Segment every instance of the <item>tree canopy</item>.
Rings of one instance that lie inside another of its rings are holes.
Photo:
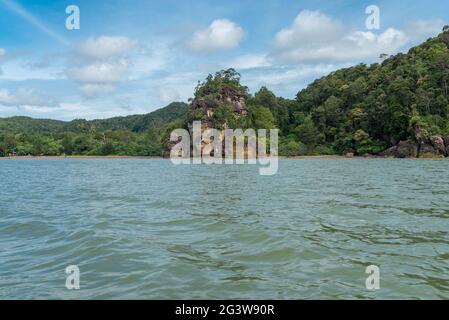
[[[289,155],[354,153],[358,154],[377,153],[402,141],[416,139],[416,128],[420,127],[419,134],[428,137],[435,135],[449,135],[449,27],[445,26],[441,34],[406,52],[391,56],[381,55],[382,62],[369,65],[361,64],[349,68],[341,69],[313,82],[306,88],[298,92],[295,99],[287,99],[277,96],[264,86],[253,95],[249,94],[248,88],[241,84],[241,75],[233,69],[222,70],[198,83],[189,105],[182,103],[175,103],[149,114],[90,121],[76,120],[69,122],[50,120],[40,120],[23,117],[0,119],[0,156],[10,153],[21,154],[95,154],[158,155],[162,154],[168,138],[168,130],[176,126],[188,128],[193,120],[207,121],[210,126],[222,129],[226,127],[237,128],[278,128],[280,133],[280,154]]]

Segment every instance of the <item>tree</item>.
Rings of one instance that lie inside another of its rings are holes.
[[[359,153],[364,153],[363,150],[363,149],[371,144],[371,140],[369,134],[364,131],[360,129],[356,131],[353,136],[354,140],[354,147],[358,154]]]
[[[61,143],[62,145],[62,149],[64,154],[71,155],[73,151],[73,136],[67,133],[64,136]]]
[[[382,61],[383,61],[388,58],[388,54],[383,53],[379,55],[379,59]]]
[[[319,132],[315,126],[311,117],[312,116],[307,116],[304,120],[304,122],[298,126],[296,128],[296,132],[300,141],[310,147],[314,147],[320,142],[321,138],[321,136]]]
[[[275,124],[275,120],[273,115],[269,109],[265,107],[259,106],[253,106],[250,110],[252,121],[255,130],[256,129],[271,129],[276,128]]]

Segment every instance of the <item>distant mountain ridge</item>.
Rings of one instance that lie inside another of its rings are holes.
[[[30,134],[34,133],[45,134],[55,134],[67,132],[80,133],[95,131],[101,132],[109,130],[117,130],[124,129],[132,132],[139,133],[149,130],[159,130],[172,121],[184,117],[187,111],[188,105],[182,102],[173,102],[166,106],[155,111],[146,114],[136,115],[122,116],[105,119],[86,120],[82,119],[77,119],[70,121],[66,121],[46,119],[39,119],[23,116],[18,116],[6,118],[0,118],[0,133],[7,133],[14,134],[23,133]]]

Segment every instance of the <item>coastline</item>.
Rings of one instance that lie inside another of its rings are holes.
[[[0,159],[169,159],[168,157],[156,156],[137,156],[115,155],[102,156],[84,155],[80,155],[58,156],[50,156],[46,155],[40,156],[35,156],[29,155],[27,156],[12,156],[0,157]],[[278,156],[279,159],[339,159],[362,158],[376,158],[374,157],[349,157],[342,155],[307,155],[301,156]]]
[[[10,156],[0,157],[0,159],[56,159],[168,159],[170,158],[159,156],[138,156],[116,155],[99,156],[87,155],[80,155],[58,156],[34,156],[28,155],[30,156]],[[335,155],[300,155],[296,156],[278,156],[278,158],[282,160],[285,159],[431,159],[440,160],[449,159],[449,158],[440,157],[436,156],[434,157],[426,156],[417,158],[413,157],[400,158],[389,156],[378,156],[374,155],[364,156],[357,156]]]
[[[0,157],[0,159],[164,159],[163,157],[159,156],[122,156],[118,155],[100,156],[79,155],[61,156],[46,156],[48,155],[40,156],[33,156],[29,155],[31,156],[12,156]]]

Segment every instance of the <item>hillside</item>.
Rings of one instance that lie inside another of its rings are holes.
[[[358,153],[377,152],[397,144],[402,140],[420,144],[429,143],[432,136],[449,135],[449,124],[448,120],[449,110],[448,90],[449,78],[449,31],[439,35],[412,49],[406,54],[400,54],[387,58],[380,64],[374,64],[370,66],[360,65],[350,68],[339,70],[321,79],[317,80],[308,87],[297,94],[297,100],[301,112],[312,119],[314,125],[321,135],[319,143],[329,146],[336,152],[354,152]]]
[[[404,53],[389,57],[381,55],[382,62],[369,65],[362,64],[349,68],[341,69],[313,82],[306,88],[298,92],[295,99],[278,98],[264,86],[253,95],[248,93],[248,88],[240,83],[240,75],[233,69],[223,70],[209,76],[197,86],[190,104],[176,103],[146,115],[137,115],[92,121],[78,120],[67,122],[16,117],[0,120],[0,154],[81,154],[104,155],[115,154],[138,155],[154,155],[167,154],[169,130],[182,126],[188,129],[193,120],[201,120],[207,127],[255,128],[280,128],[280,142],[279,151],[281,155],[336,154],[353,153],[357,155],[376,154],[400,157],[449,156],[449,27],[439,35]]]
[[[353,153],[357,155],[372,154],[388,155],[400,157],[433,156],[449,156],[449,33],[445,27],[446,31],[409,50],[406,54],[401,53],[394,56],[381,55],[382,62],[369,65],[362,64],[349,68],[341,69],[313,82],[306,88],[298,92],[295,100],[280,98],[264,87],[252,96],[247,93],[247,88],[240,84],[240,75],[232,69],[222,71],[210,76],[196,88],[192,102],[189,108],[186,129],[192,120],[200,120],[218,128],[224,125],[231,127],[271,128],[276,127],[280,129],[280,155],[332,154]]]
[[[36,119],[21,116],[6,118],[0,118],[0,133],[9,133],[11,134],[24,133],[30,134],[37,133],[43,134],[48,133],[56,133],[71,132],[75,133],[88,132],[94,130],[102,132],[102,131],[123,129],[138,133],[150,130],[160,129],[173,120],[184,117],[188,106],[184,103],[176,102],[150,113],[141,115],[135,115],[88,121],[83,119],[79,119],[68,122],[48,119]]]
[[[4,155],[9,153],[22,155],[35,154],[55,155],[64,154],[82,154],[103,155],[110,154],[133,155],[159,155],[161,148],[159,138],[167,125],[174,121],[184,118],[187,111],[187,104],[176,102],[148,114],[136,115],[89,121],[82,119],[73,120],[69,122],[45,119],[36,119],[25,117],[0,118],[0,155]]]

